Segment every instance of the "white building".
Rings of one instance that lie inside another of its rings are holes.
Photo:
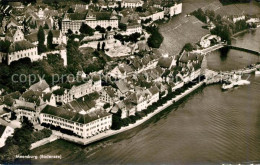
[[[86,17],[86,22],[84,22],[92,28],[95,29],[98,25],[104,28],[110,27],[114,28],[118,28],[118,24],[119,20],[117,16],[110,12],[93,12],[89,11]]]
[[[6,141],[8,137],[12,136],[13,132],[14,134],[14,129],[8,126],[6,126],[0,125],[0,148],[4,146],[5,145],[5,141]]]
[[[121,6],[124,8],[131,8],[142,7],[144,3],[142,0],[122,0],[121,2]]]
[[[162,9],[153,7],[150,7],[149,10],[143,13],[139,13],[139,16],[141,20],[145,20],[150,19],[153,21],[159,20],[164,18],[164,11]]]
[[[63,44],[67,44],[67,40],[65,34],[64,36],[60,30],[51,30],[51,31],[53,35],[53,39],[52,44],[56,44],[59,45]],[[45,37],[44,45],[47,45],[47,38],[50,30],[49,29],[45,29],[44,31]]]
[[[152,87],[148,89],[147,88],[148,95],[149,93],[148,106],[151,105],[159,100],[159,89],[155,86]]]
[[[61,107],[46,106],[41,112],[40,115],[40,123],[50,124],[55,126],[59,126],[64,129],[72,131],[74,133],[79,136],[83,138],[88,138],[96,135],[106,130],[109,130],[112,124],[112,114],[107,113],[105,110],[99,109],[91,109],[85,110],[83,109],[79,111],[72,109],[71,110]]]
[[[165,15],[170,15],[171,17],[175,15],[177,15],[181,13],[182,13],[182,3],[177,4],[176,2],[174,5],[164,6],[164,9]]]
[[[13,61],[18,61],[20,59],[25,58],[27,57],[31,59],[31,61],[36,61],[41,57],[38,55],[38,51],[37,46],[25,40],[21,40],[23,41],[18,41],[11,44],[9,50],[7,60],[9,66]]]
[[[5,36],[5,40],[7,40],[11,42],[21,41],[24,40],[24,35],[22,31],[21,30],[21,29],[14,27],[10,27],[7,31],[6,35]]]
[[[142,26],[139,24],[136,24],[132,25],[127,25],[127,28],[125,33],[123,34],[127,35],[130,35],[134,33],[138,33],[142,34]]]
[[[245,15],[236,15],[238,16],[233,16],[232,20],[235,24],[237,21],[244,20],[245,20]]]
[[[66,13],[63,20],[62,21],[62,33],[67,33],[69,28],[74,33],[80,33],[79,30],[83,22],[84,23],[88,25],[92,28],[95,29],[98,25],[102,27],[106,28],[110,26],[113,28],[118,28],[118,17],[112,13],[110,12],[94,12],[89,11],[87,14],[77,13]]]
[[[82,13],[66,13],[62,21],[62,33],[67,33],[69,29],[72,30],[73,33],[80,33],[79,30],[83,22],[84,23],[85,23],[86,15]]]
[[[61,103],[67,103],[72,101],[75,99],[80,98],[86,95],[94,92],[99,91],[102,89],[101,83],[101,79],[92,79],[86,82],[83,81],[83,83],[78,85],[74,85],[69,89],[61,88],[53,92],[56,98],[56,102]]]

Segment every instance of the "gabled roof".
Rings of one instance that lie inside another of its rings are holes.
[[[12,105],[15,99],[18,99],[21,95],[21,93],[17,91],[12,93],[11,93],[4,96],[0,96],[0,105],[2,103],[9,106],[13,106]]]
[[[160,67],[167,68],[171,67],[172,61],[175,59],[172,57],[161,57],[158,62],[158,64]]]
[[[39,91],[27,90],[29,91],[24,92],[21,97],[26,101],[32,103],[36,103],[36,105],[40,105],[42,96],[43,96],[43,93]]]
[[[154,95],[158,93],[159,93],[159,91],[158,87],[154,86],[148,89],[151,94]]]
[[[98,119],[101,118],[112,115],[108,113],[105,110],[99,109],[92,110],[86,111],[83,109],[79,112],[72,111],[75,109],[68,110],[62,107],[56,107],[48,105],[41,111],[41,113],[48,114],[65,119],[76,122],[84,124],[86,124],[90,122]],[[81,113],[84,112],[86,113]]]
[[[116,96],[115,93],[115,92],[112,87],[108,86],[109,87],[105,87],[103,88],[106,93],[112,98]]]
[[[118,80],[120,81],[115,82],[116,85],[119,90],[123,93],[125,93],[129,91],[129,87],[127,83],[122,80]]]
[[[67,13],[67,16],[72,20],[85,20],[86,16],[86,14],[84,13]]]
[[[30,34],[25,36],[25,39],[32,43],[35,42],[39,41],[38,40],[37,32],[33,33]]]
[[[61,34],[61,31],[59,30],[51,30],[52,33],[54,38],[59,38]],[[46,34],[47,36],[50,30],[48,29],[44,29],[45,36]]]
[[[187,63],[189,61],[193,61],[198,59],[198,54],[190,52],[187,52],[184,50],[179,60],[180,62]]]
[[[48,83],[44,80],[41,79],[40,81],[32,85],[31,85],[29,89],[35,91],[43,91],[48,88],[49,88],[49,87]]]
[[[25,50],[32,48],[37,47],[37,46],[25,40],[21,40],[23,41],[18,41],[11,44],[9,49],[9,53],[18,51]]]
[[[44,93],[43,100],[44,101],[47,102],[45,101],[50,101],[52,94],[53,93],[46,93],[45,95]]]
[[[16,27],[12,27],[8,28],[8,29],[6,33],[6,36],[11,37],[13,37],[16,32],[16,31],[20,30]]]
[[[133,71],[133,69],[128,65],[124,63],[120,65],[119,64],[119,69],[121,72],[122,73],[129,73]]]
[[[30,102],[19,100],[15,100],[14,108],[15,107],[16,108],[32,111],[36,111],[36,109],[35,104]]]

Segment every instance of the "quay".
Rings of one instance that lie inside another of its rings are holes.
[[[205,75],[206,79],[203,81],[193,86],[182,93],[171,99],[161,106],[157,107],[157,109],[153,112],[149,114],[141,119],[136,121],[137,122],[133,124],[129,124],[129,125],[118,130],[108,130],[97,135],[89,138],[79,138],[75,136],[64,134],[58,131],[53,130],[53,135],[49,138],[44,139],[31,145],[31,149],[33,149],[54,141],[58,139],[62,139],[79,144],[83,145],[87,145],[107,138],[132,129],[142,124],[147,121],[154,116],[164,110],[177,102],[194,91],[200,87],[204,84],[208,85],[213,84],[224,82],[228,82],[230,78],[231,77],[235,74],[239,74],[240,75],[245,74],[249,74],[255,71],[259,68],[260,68],[260,64],[255,64],[250,67],[249,67],[242,69],[229,71],[219,72],[207,69],[205,71]],[[250,52],[258,55],[260,54],[259,52],[248,49],[227,45],[221,43],[202,50],[199,50],[199,53],[206,55],[210,52],[224,47],[228,47],[232,49],[236,49],[238,50]]]
[[[154,116],[167,108],[174,104],[200,87],[204,84],[208,85],[223,82],[228,81],[229,78],[235,74],[249,74],[253,72],[257,69],[260,68],[260,64],[257,64],[250,68],[246,68],[238,70],[229,71],[221,72],[217,72],[212,70],[206,69],[205,74],[206,79],[203,81],[193,86],[182,93],[171,99],[161,106],[157,107],[157,108],[154,112],[149,114],[141,119],[136,121],[137,122],[133,124],[129,124],[129,125],[118,130],[109,130],[101,133],[95,136],[88,138],[80,138],[73,136],[61,133],[61,132],[53,130],[53,136],[48,139],[44,139],[30,147],[33,149],[41,146],[42,145],[52,142],[58,139],[62,139],[79,144],[83,145],[87,145],[107,138],[132,129],[142,124],[147,121]]]
[[[254,67],[249,67],[242,69],[229,71],[219,72],[213,71],[208,69],[205,71],[206,81],[206,85],[207,85],[223,82],[227,82],[230,78],[231,77],[235,74],[241,75],[246,74],[250,74],[254,72],[259,68],[260,68],[260,64],[256,65],[256,64],[252,66]]]
[[[154,116],[167,108],[180,100],[194,91],[200,87],[204,84],[205,84],[205,81],[202,81],[188,89],[179,95],[168,101],[164,104],[163,105],[158,107],[155,111],[149,114],[141,119],[136,121],[137,122],[133,124],[129,124],[129,126],[123,127],[121,129],[117,130],[109,130],[101,133],[95,136],[88,138],[84,139],[69,135],[61,133],[61,132],[53,130],[53,133],[54,137],[50,140],[51,139],[46,139],[41,142],[37,143],[39,144],[33,144],[35,145],[30,148],[33,149],[39,147],[42,145],[43,145],[58,139],[63,139],[72,142],[77,143],[83,145],[87,145],[104,139],[118,134],[134,128],[142,124],[147,121]]]

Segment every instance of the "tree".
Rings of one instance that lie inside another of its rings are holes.
[[[44,31],[42,27],[41,25],[38,31],[37,38],[38,36],[38,52],[41,53],[45,51],[46,49],[45,44],[44,46],[45,36]]]
[[[11,43],[7,40],[3,41],[5,40],[1,40],[0,43],[0,52],[2,52],[7,53],[9,49]]]
[[[70,7],[67,12],[68,13],[74,13],[73,9]]]
[[[141,34],[136,32],[136,33],[131,34],[129,37],[129,41],[136,43],[138,40],[138,39],[141,35]]]
[[[54,23],[53,26],[53,30],[56,30],[56,27]]]
[[[47,25],[45,22],[43,29],[49,29],[48,23]]]
[[[97,49],[99,52],[100,50],[100,42],[98,42]]]
[[[124,30],[122,31],[126,31],[127,27],[127,25],[122,23],[119,23],[119,29]]]
[[[53,49],[53,34],[51,30],[50,29],[47,37],[47,45],[49,49]]]
[[[112,27],[110,26],[108,26],[107,29],[109,31],[111,31]]]
[[[90,3],[90,0],[81,0],[84,2],[88,4]]]
[[[98,4],[98,0],[92,0],[92,2],[96,4],[97,2]]]
[[[70,29],[69,28],[67,34],[69,35],[73,34],[72,30]]]
[[[185,44],[183,49],[186,51],[192,51],[193,49],[193,47],[191,43],[186,43],[188,44]]]
[[[105,51],[105,42],[103,42],[102,47],[102,51]]]
[[[155,48],[159,48],[161,44],[162,43],[164,38],[163,37],[160,33],[158,28],[154,26],[149,26],[151,27],[147,27],[146,30],[151,34],[150,37],[149,37],[147,42],[149,47]]]
[[[82,23],[82,24],[79,31],[83,34],[90,35],[88,36],[93,36],[94,34],[94,29],[92,29],[89,25]]]
[[[120,117],[116,115],[112,115],[112,124],[111,129],[116,130],[120,129],[121,127],[121,118]]]

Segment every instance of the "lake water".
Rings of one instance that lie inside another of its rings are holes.
[[[142,164],[147,163],[160,164],[164,163],[173,164],[230,163],[249,162],[260,161],[260,77],[250,76],[251,85],[246,86],[242,86],[225,92],[221,91],[220,85],[214,85],[199,89],[181,102],[157,115],[146,123],[134,129],[88,146],[82,146],[72,143],[60,140],[54,142],[38,148],[32,151],[32,155],[38,155],[42,154],[57,155],[62,154],[63,160],[50,160],[32,161],[36,163],[52,161],[60,162],[87,163],[127,163]],[[242,52],[231,50],[224,57],[218,50],[208,56],[208,68],[218,70],[229,70],[242,68],[258,60],[257,56]],[[234,45],[245,47],[260,51],[260,28],[254,32],[250,32],[239,35],[233,42]]]

